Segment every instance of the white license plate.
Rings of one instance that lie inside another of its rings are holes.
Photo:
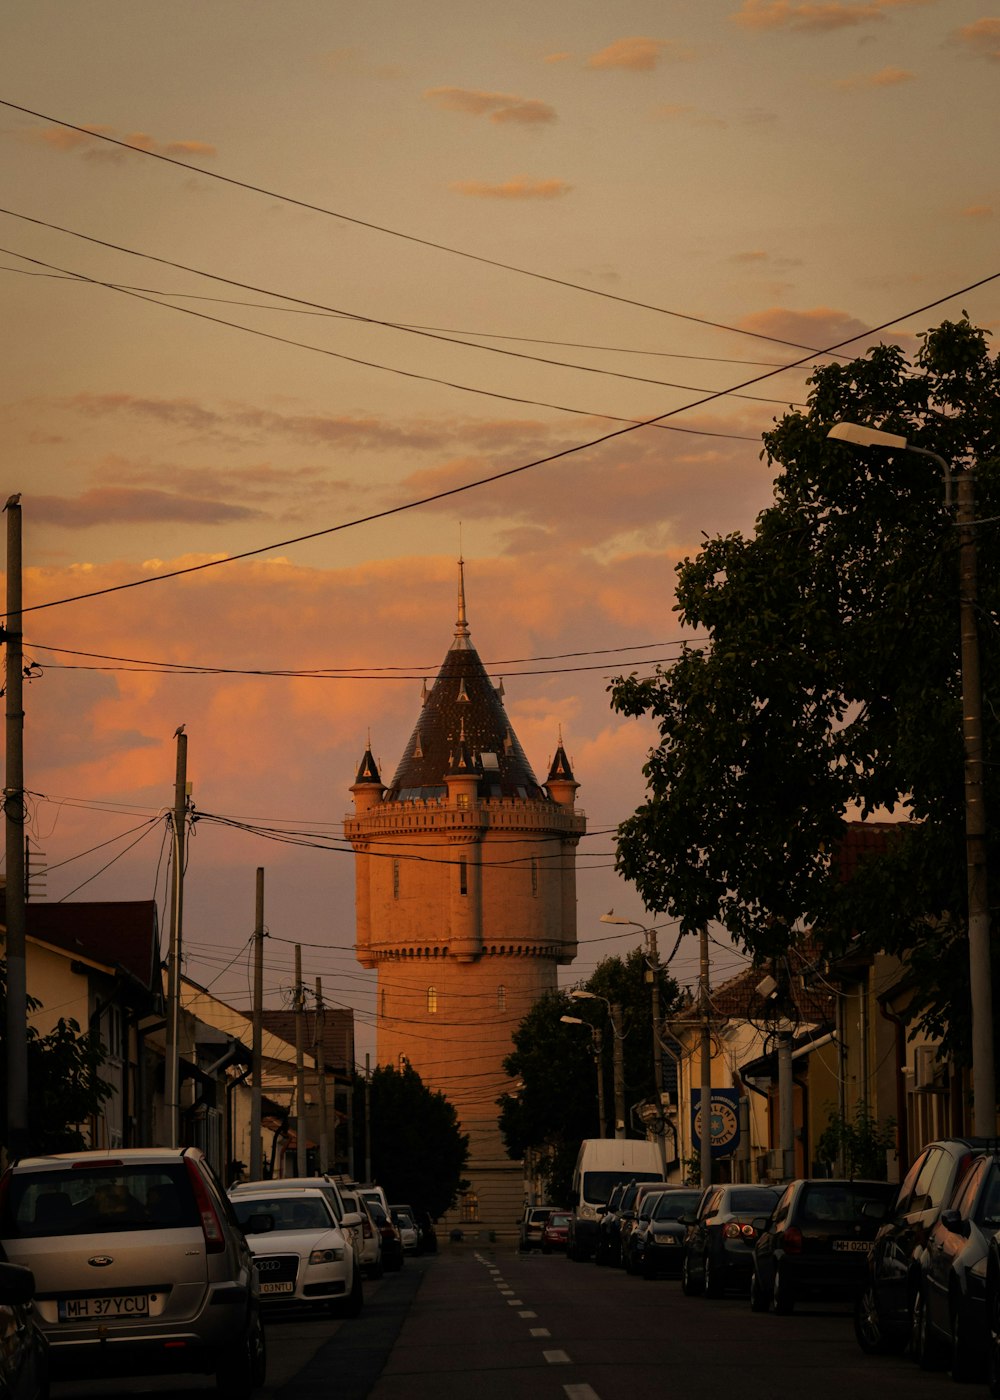
[[[149,1295],[111,1295],[111,1296],[83,1298],[67,1298],[59,1300],[59,1321],[82,1321],[100,1318],[118,1318],[147,1317],[149,1313]]]
[[[854,1252],[862,1252],[867,1253],[870,1248],[870,1242],[861,1240],[842,1240],[833,1240],[832,1245],[833,1251]]]
[[[287,1281],[285,1282],[279,1282],[261,1283],[260,1288],[261,1295],[269,1295],[289,1293],[294,1292],[294,1281]]]

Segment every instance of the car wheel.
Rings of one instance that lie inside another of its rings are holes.
[[[922,1370],[932,1370],[937,1368],[941,1361],[941,1346],[932,1331],[929,1319],[925,1291],[921,1288],[915,1296],[912,1309],[912,1323],[911,1346],[913,1357]]]
[[[769,1299],[759,1280],[755,1269],[751,1277],[750,1286],[750,1306],[752,1311],[760,1313],[768,1311]]]
[[[220,1400],[249,1400],[256,1388],[263,1385],[266,1375],[266,1346],[263,1326],[259,1314],[254,1317],[238,1347],[227,1350],[221,1360],[216,1373],[216,1389]]]
[[[961,1300],[957,1300],[953,1306],[951,1327],[952,1341],[950,1371],[951,1378],[956,1382],[965,1383],[981,1379],[982,1372],[981,1355],[973,1345]]]
[[[724,1288],[724,1275],[722,1267],[713,1267],[710,1256],[707,1252],[704,1259],[703,1278],[704,1297],[715,1299],[723,1296]]]
[[[875,1289],[869,1280],[857,1296],[854,1313],[854,1324],[856,1338],[862,1350],[870,1356],[890,1351],[901,1350],[905,1339],[899,1338],[884,1329],[879,1312]]]
[[[782,1277],[780,1268],[775,1267],[771,1303],[774,1313],[778,1315],[785,1315],[791,1312],[793,1307],[793,1300],[786,1282]]]
[[[686,1254],[683,1262],[681,1284],[684,1295],[691,1297],[700,1295],[702,1291],[694,1277],[690,1262],[690,1256]]]

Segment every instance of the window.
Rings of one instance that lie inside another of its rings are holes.
[[[464,857],[459,860],[459,872],[460,894],[464,896],[468,894],[467,861]]]
[[[456,806],[460,809],[467,809],[469,806],[469,795],[466,793],[459,793],[456,798]]]
[[[538,865],[537,858],[533,856],[531,859],[531,892],[533,896],[537,896],[538,886]]]
[[[384,1018],[386,1015],[387,1003],[387,994],[385,988],[382,988],[380,994],[380,1015]]]
[[[426,1008],[427,1012],[433,1014],[437,1013],[438,1007],[438,999],[437,988],[433,985],[427,987],[426,998]]]
[[[504,984],[499,984],[497,988],[496,1001],[498,1011],[506,1011],[507,1007],[507,990]]]
[[[398,859],[393,859],[392,864],[393,896],[395,899],[399,899],[400,885],[400,863]]]
[[[404,1073],[409,1067],[409,1061],[407,1056],[401,1052],[398,1058],[399,1073]]]
[[[467,1191],[460,1194],[460,1215],[463,1223],[474,1223],[479,1221],[479,1204],[477,1194],[473,1191]]]

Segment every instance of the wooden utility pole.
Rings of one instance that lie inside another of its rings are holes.
[[[701,1171],[701,1184],[703,1188],[712,1184],[711,1130],[712,1115],[711,1110],[711,1007],[709,985],[710,966],[709,961],[708,930],[707,926],[700,930],[700,984],[701,1042],[700,1145],[699,1156]]]
[[[301,945],[295,944],[295,989],[294,994],[296,1061],[296,1128],[297,1150],[297,1175],[307,1176],[307,1155],[306,1132],[304,1055],[304,1000],[301,963]]]
[[[613,1052],[613,1080],[615,1125],[614,1136],[617,1140],[626,1138],[624,1072],[622,1016],[621,1004],[612,1003],[609,1008],[614,1039]]]
[[[365,1159],[365,1182],[372,1182],[371,1135],[371,1077],[370,1054],[366,1053],[365,1062],[365,1126],[364,1137]]]
[[[29,1149],[28,1134],[26,933],[24,837],[25,815],[23,757],[24,718],[23,686],[21,513],[19,498],[12,496],[4,508],[7,514],[6,647],[6,757],[4,799],[6,874],[6,948],[7,974],[6,1047],[7,1053],[7,1099],[6,1146],[9,1157],[22,1155]]]
[[[173,869],[170,942],[168,964],[168,1010],[166,1035],[165,1095],[169,1146],[180,1147],[180,1059],[179,1046],[183,904],[187,802],[187,738],[182,724],[176,732],[175,800],[172,818],[173,826]]]
[[[250,1179],[255,1182],[263,1179],[262,1106],[263,952],[264,930],[264,868],[258,867],[256,873],[256,884],[252,1018],[252,1061]]]
[[[319,1162],[320,1172],[324,1174],[328,1173],[330,1161],[328,1131],[327,1092],[325,1054],[325,1014],[321,978],[317,977],[315,985],[316,1007],[315,1058],[317,1076],[319,1107]]]

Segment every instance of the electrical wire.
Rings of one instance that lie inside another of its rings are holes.
[[[155,819],[150,822],[136,839],[127,847],[98,870],[71,890],[58,901],[60,903],[64,902],[101,875],[148,836],[158,823]]]

